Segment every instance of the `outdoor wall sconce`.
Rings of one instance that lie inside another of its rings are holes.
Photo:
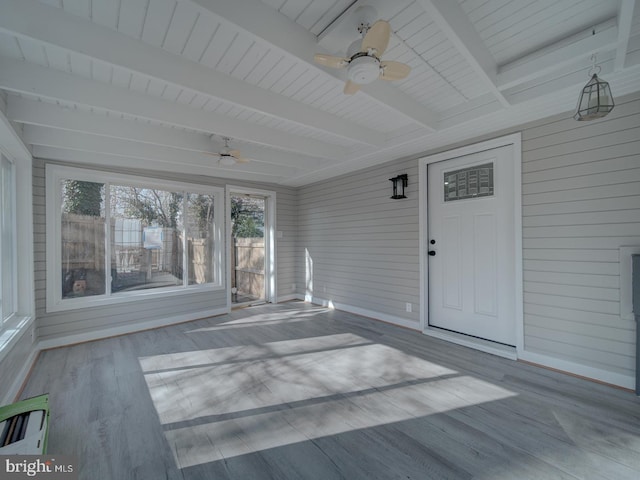
[[[394,199],[402,199],[407,198],[405,194],[405,189],[408,184],[408,174],[402,174],[388,180],[393,181],[393,195],[389,198]]]

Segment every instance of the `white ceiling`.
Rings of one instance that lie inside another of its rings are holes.
[[[617,97],[640,90],[640,0],[261,0],[0,0],[0,90],[5,91],[6,118],[15,124],[35,156],[75,162],[128,166],[300,186],[575,108],[580,87],[588,81],[591,54],[596,51],[602,74]],[[408,79],[395,82],[376,81],[352,97],[342,94],[345,71],[326,69],[313,63],[314,52],[340,54],[357,37],[352,13],[365,4],[377,8],[378,16],[389,21],[394,34],[382,59],[402,61],[413,67]],[[225,168],[210,154],[222,148],[221,136],[232,137],[231,144],[252,162]]]

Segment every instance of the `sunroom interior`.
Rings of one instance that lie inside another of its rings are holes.
[[[640,272],[632,268],[640,253],[640,6],[638,0],[233,0],[0,0],[0,261],[0,406],[48,392],[52,410],[48,452],[72,457],[81,478],[367,478],[636,478],[640,470],[640,383],[637,324]],[[582,99],[589,81],[601,87]]]

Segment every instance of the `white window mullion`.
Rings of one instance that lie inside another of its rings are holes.
[[[187,224],[187,218],[188,192],[183,192],[182,213],[183,225],[182,229],[183,255],[183,286],[186,287],[189,285],[189,268],[188,257]]]
[[[16,172],[15,164],[11,163],[10,171],[11,181],[11,201],[10,214],[12,245],[11,251],[13,260],[12,285],[12,292],[13,296],[12,301],[12,314],[15,314],[18,310],[18,290],[17,286],[18,282],[17,250],[17,211]]]
[[[110,297],[112,293],[111,282],[112,284],[111,265],[111,224],[110,220],[111,216],[110,182],[104,182],[105,196],[105,272],[105,296]]]

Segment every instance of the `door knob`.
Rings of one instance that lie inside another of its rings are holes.
[[[435,256],[436,255],[436,251],[432,250],[431,250],[427,253],[431,256]]]

